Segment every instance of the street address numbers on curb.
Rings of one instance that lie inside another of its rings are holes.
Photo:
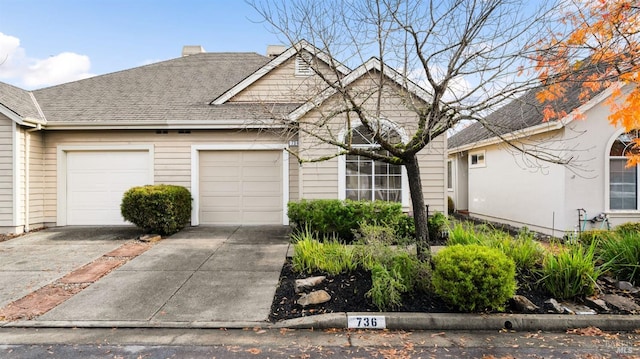
[[[353,329],[386,329],[386,323],[385,316],[348,316],[348,328]]]

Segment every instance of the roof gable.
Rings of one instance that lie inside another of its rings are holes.
[[[0,82],[0,112],[17,123],[23,125],[38,123],[44,123],[45,120],[39,109],[38,105],[31,92],[19,88],[5,83]]]
[[[427,91],[416,84],[408,80],[397,71],[386,65],[376,58],[371,58],[354,70],[341,80],[341,86],[345,87],[350,85],[372,71],[382,72],[385,76],[399,86],[406,89],[420,100],[427,102],[430,97]],[[288,115],[288,120],[295,121],[299,119],[313,109],[338,92],[335,88],[329,87]]]
[[[239,93],[246,89],[251,85],[265,76],[274,69],[300,53],[305,51],[312,54],[317,58],[329,65],[333,64],[339,72],[345,75],[350,72],[349,68],[339,63],[324,52],[304,40],[303,39],[289,48],[259,69],[214,99],[211,103],[213,105],[219,105],[223,104]]]

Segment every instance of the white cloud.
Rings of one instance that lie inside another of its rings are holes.
[[[44,87],[81,79],[94,76],[90,71],[91,64],[88,56],[69,52],[65,52],[43,59],[37,59],[28,57],[24,48],[20,47],[20,40],[16,37],[0,33],[0,80],[14,84],[28,89]]]

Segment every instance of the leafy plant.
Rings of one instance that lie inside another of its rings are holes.
[[[393,228],[387,226],[383,226],[375,224],[362,223],[356,236],[357,242],[367,245],[374,244],[378,244],[389,245],[395,242],[396,240],[395,232]]]
[[[461,222],[457,222],[449,231],[449,236],[447,241],[447,245],[454,245],[459,244],[463,245],[474,244],[480,244],[482,241],[480,236],[474,231],[473,226]]]
[[[121,204],[121,213],[124,219],[134,224],[146,232],[152,232],[164,235],[168,235],[173,234],[181,230],[189,221],[191,217],[191,204],[192,198],[189,190],[184,187],[172,185],[160,184],[134,187],[124,193]]]
[[[446,302],[459,310],[467,312],[478,311],[483,311],[491,308],[501,310],[509,298],[513,297],[516,289],[515,268],[514,262],[503,253],[497,249],[475,244],[455,245],[447,247],[436,254],[433,259],[435,267],[432,276],[432,284],[435,292]]]
[[[601,254],[602,259],[607,263],[607,270],[611,272],[617,279],[631,282],[636,284],[640,283],[640,232],[632,231],[620,231],[621,235],[617,238],[615,237],[608,238],[600,242]]]
[[[382,311],[398,308],[402,305],[402,294],[408,291],[408,287],[403,282],[402,276],[397,270],[387,268],[387,267],[378,263],[371,268],[372,287],[366,294],[377,308]]]
[[[443,235],[443,232],[447,230],[448,220],[447,216],[440,212],[436,212],[428,218],[427,222],[429,234],[429,239],[432,241],[436,241],[442,239]]]
[[[298,239],[294,246],[294,255],[292,259],[293,271],[300,272],[311,273],[317,271],[325,272],[330,275],[335,275],[351,271],[357,269],[357,263],[354,259],[353,249],[338,242],[333,240],[322,242],[317,241],[312,236]]]
[[[584,246],[579,244],[569,246],[563,250],[548,252],[544,259],[542,269],[542,282],[546,290],[552,295],[558,299],[567,299],[592,295],[595,291],[596,285],[596,281],[606,267],[596,267],[596,257],[595,259],[596,246],[595,242],[588,246]]]

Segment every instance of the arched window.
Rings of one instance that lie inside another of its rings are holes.
[[[639,154],[638,149],[633,147],[634,143],[633,140],[638,138],[638,129],[630,132],[621,134],[614,142],[611,147],[609,154],[609,206],[611,210],[638,210],[638,165],[627,169],[626,165],[627,161],[626,155],[630,154]]]
[[[366,157],[357,155],[347,155],[345,159],[345,174],[344,184],[345,198],[355,200],[379,200],[399,202],[403,200],[402,191],[403,183],[402,166],[398,165],[394,165],[379,161],[375,161]],[[352,146],[357,147],[366,148],[378,151],[382,154],[388,154],[388,151],[381,149],[379,145],[374,141],[372,132],[367,129],[364,125],[356,126],[352,131]],[[390,127],[385,127],[385,135],[390,143],[400,143],[401,139],[400,134]]]

